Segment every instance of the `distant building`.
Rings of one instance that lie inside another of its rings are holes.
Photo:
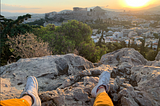
[[[114,34],[114,32],[113,31],[109,31],[105,33],[105,34],[110,36]]]
[[[123,36],[124,37],[128,37],[128,35],[130,32],[131,31],[135,31],[132,29],[124,29],[122,30]]]
[[[137,32],[134,31],[130,31],[128,35],[128,37],[132,38],[133,37],[138,36]]]
[[[144,37],[151,37],[152,36],[150,32],[151,31],[148,31],[144,33],[141,35]]]
[[[138,25],[139,26],[147,28],[150,26],[150,23],[146,23]]]
[[[123,37],[123,33],[121,32],[115,32],[113,35],[114,39],[118,38]]]
[[[97,33],[98,29],[93,29],[92,32],[93,36],[94,35]]]
[[[98,6],[92,9],[90,10],[92,11],[87,11],[87,8],[74,7],[73,10],[74,11],[68,10],[64,10],[56,14],[55,12],[54,15],[52,11],[52,13],[47,13],[45,14],[45,18],[47,22],[47,24],[50,23],[62,23],[63,21],[66,22],[68,20],[73,20],[73,19],[87,23],[88,22],[95,22],[96,20],[100,20],[104,22],[105,22],[105,21],[107,18],[105,12],[106,14],[106,10],[104,10],[100,7]]]
[[[74,7],[73,10],[74,11],[87,11],[87,8]]]

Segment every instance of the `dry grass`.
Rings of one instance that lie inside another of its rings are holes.
[[[16,36],[18,37],[14,37],[12,38],[8,36],[9,41],[7,42],[13,50],[13,54],[17,57],[20,56],[22,58],[26,58],[39,57],[49,55],[53,54],[52,53],[48,48],[48,43],[44,42],[40,39],[37,40],[37,37],[33,34],[25,33],[27,34],[21,35]]]

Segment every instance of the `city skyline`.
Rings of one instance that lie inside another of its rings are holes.
[[[1,11],[4,12],[17,12],[21,13],[25,12],[30,13],[45,13],[55,11],[60,12],[58,11],[65,10],[72,10],[73,7],[78,7],[87,8],[96,6],[100,6],[105,8],[116,9],[123,9],[128,8],[137,9],[130,6],[126,3],[126,0],[93,0],[95,1],[89,0],[74,1],[72,0],[61,0],[57,1],[53,0],[33,0],[28,0],[27,2],[23,0],[1,0]],[[148,1],[145,5],[140,8],[139,6],[138,9],[145,8],[149,8],[154,7],[160,5],[160,1],[158,0],[148,0]]]

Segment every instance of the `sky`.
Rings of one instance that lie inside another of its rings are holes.
[[[107,8],[113,9],[117,9],[132,8],[126,2],[126,0],[0,0],[1,2],[1,11],[4,12],[11,12],[16,13],[14,12],[23,13],[46,13],[55,11],[58,12],[62,10],[73,10],[73,7],[80,7],[84,8],[88,7],[101,6]],[[145,6],[149,8],[150,7],[154,7],[160,5],[160,0],[149,0],[149,1]]]

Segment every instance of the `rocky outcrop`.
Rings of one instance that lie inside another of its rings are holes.
[[[92,106],[94,102],[95,98],[91,97],[91,91],[96,84],[97,84],[99,79],[99,75],[104,71],[108,71],[111,75],[109,96],[110,96],[115,106],[160,106],[160,66],[158,65],[159,61],[149,62],[145,59],[136,50],[127,48],[123,48],[114,52],[103,55],[101,59],[100,63],[96,64],[96,68],[92,62],[90,62],[83,58],[83,57],[72,54],[60,55],[40,57],[41,58],[22,59],[15,63],[1,67],[0,68],[1,78],[2,82],[1,85],[2,91],[0,92],[2,100],[11,98],[18,97],[22,91],[25,85],[27,76],[34,75],[37,79],[39,83],[39,95],[42,102],[42,106],[77,106]]]
[[[21,59],[17,62],[6,66],[0,67],[1,73],[1,77],[4,78],[9,78],[12,85],[13,84],[15,88],[21,89],[23,88],[26,82],[27,77],[32,75],[36,77],[39,83],[39,90],[42,91],[48,91],[53,90],[59,87],[66,78],[70,75],[74,75],[80,71],[87,69],[93,68],[94,66],[92,63],[85,59],[79,56],[72,54],[68,54],[66,55],[62,55],[48,56],[37,58]]]
[[[160,51],[159,51],[155,59],[156,61],[160,61]]]
[[[139,52],[134,49],[130,48],[122,48],[124,49],[120,49],[116,51],[106,54],[102,56],[100,61],[102,65],[103,64],[107,64],[115,66],[117,66],[122,63],[125,62],[127,62],[131,64],[132,65],[144,65],[148,62],[147,61]]]

